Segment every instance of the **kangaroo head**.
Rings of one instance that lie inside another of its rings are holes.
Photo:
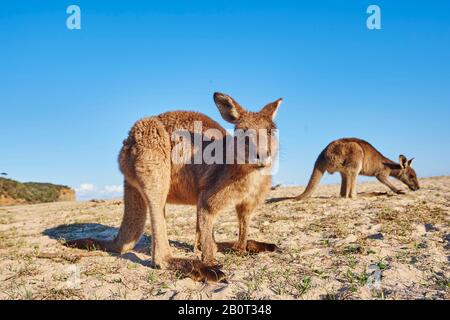
[[[399,176],[399,180],[401,181],[408,186],[411,190],[415,191],[419,189],[420,188],[419,184],[415,170],[411,167],[411,164],[414,159],[415,158],[411,158],[409,161],[404,155],[400,155],[399,158],[399,163],[401,168]]]
[[[279,99],[266,105],[258,112],[254,112],[248,111],[241,106],[231,97],[225,94],[215,92],[214,96],[214,100],[223,119],[235,125],[235,135],[238,141],[242,136],[245,146],[245,156],[246,162],[252,163],[259,167],[264,167],[272,165],[272,157],[276,154],[278,141],[275,135],[276,127],[274,121],[278,108],[283,100]],[[239,159],[239,141],[237,144],[238,157]]]

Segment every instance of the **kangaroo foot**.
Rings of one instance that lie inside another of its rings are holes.
[[[253,240],[248,240],[246,250],[251,253],[269,252],[280,251],[280,250],[275,244],[262,242],[257,241]]]
[[[244,247],[237,242],[227,242],[217,243],[218,251],[221,252],[225,252],[246,253],[244,252],[251,253],[272,252],[281,250],[274,244],[256,241],[254,240],[247,240],[246,246]]]
[[[169,261],[169,268],[179,272],[195,281],[202,282],[216,282],[227,283],[226,277],[225,273],[221,270],[221,266],[217,265],[209,265],[199,260],[174,258]]]

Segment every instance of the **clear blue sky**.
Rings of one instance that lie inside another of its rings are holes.
[[[85,197],[108,195],[123,181],[117,166],[117,154],[130,127],[139,118],[175,109],[197,110],[224,124],[211,98],[214,91],[227,92],[247,108],[255,110],[280,97],[284,98],[277,120],[281,139],[280,170],[274,180],[287,184],[306,184],[318,153],[335,138],[354,136],[366,139],[395,161],[400,153],[416,158],[415,167],[420,177],[450,174],[450,1],[416,1],[347,0],[333,1],[169,1],[62,1],[9,1],[0,3],[0,170],[21,181],[46,181],[65,184],[78,188],[82,184],[94,184],[86,187]],[[371,3],[381,6],[382,30],[371,31],[366,28],[366,9]],[[69,31],[66,27],[66,8],[72,4],[80,5],[82,29]],[[324,183],[338,181],[338,176],[325,178]]]

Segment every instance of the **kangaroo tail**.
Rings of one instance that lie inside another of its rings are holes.
[[[321,167],[317,160],[313,170],[313,171],[307,186],[304,192],[298,196],[293,199],[300,200],[302,200],[308,198],[312,193],[320,182],[320,181],[322,177],[325,172],[325,169]]]

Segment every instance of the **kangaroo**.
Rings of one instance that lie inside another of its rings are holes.
[[[132,250],[144,231],[147,212],[149,212],[152,230],[152,262],[155,267],[166,268],[185,272],[197,281],[224,281],[225,275],[215,263],[215,254],[219,246],[214,239],[213,222],[218,213],[226,207],[231,206],[235,208],[239,223],[239,236],[237,242],[220,244],[220,248],[230,247],[235,250],[256,252],[273,251],[277,248],[274,244],[259,242],[248,239],[248,229],[253,210],[264,200],[270,189],[272,178],[266,171],[271,168],[273,155],[277,152],[275,137],[266,147],[258,145],[258,150],[262,150],[261,154],[257,154],[259,161],[255,163],[210,164],[180,163],[171,162],[171,155],[177,141],[172,135],[179,130],[187,130],[191,136],[195,134],[194,121],[202,122],[202,133],[209,129],[214,129],[226,137],[226,130],[212,119],[201,113],[186,111],[174,111],[139,120],[132,127],[119,155],[119,167],[124,176],[124,214],[119,231],[114,240],[108,241],[92,239],[79,239],[66,242],[68,246],[82,248],[88,247],[120,253]],[[201,249],[201,261],[196,259],[182,259],[172,257],[166,230],[165,215],[165,203],[197,205],[196,248]],[[220,93],[214,93],[214,101],[223,119],[235,125],[235,130],[264,129],[271,132],[277,128],[273,122],[282,98],[268,104],[258,112],[247,111],[230,96]],[[245,146],[247,150],[250,143],[258,143],[258,139],[249,136]],[[203,152],[209,144],[204,142],[201,147]],[[195,152],[193,147],[190,156],[194,159]]]
[[[351,198],[356,198],[356,180],[358,175],[373,176],[397,194],[404,194],[404,192],[398,189],[389,181],[389,177],[394,177],[402,182],[414,191],[419,190],[419,184],[415,170],[411,166],[413,158],[409,160],[403,155],[399,155],[399,164],[385,157],[369,143],[363,140],[355,138],[343,138],[332,142],[322,151],[316,160],[312,175],[304,192],[293,199],[302,200],[310,196],[319,183],[321,178],[325,172],[332,174],[337,171],[340,172],[342,179],[340,193],[340,197]]]

